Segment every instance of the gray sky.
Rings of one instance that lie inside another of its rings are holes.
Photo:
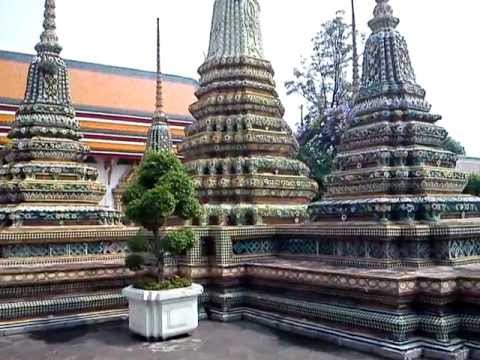
[[[65,58],[148,70],[155,70],[155,17],[160,16],[162,24],[162,59],[164,72],[197,78],[196,70],[203,60],[207,50],[213,0],[57,0],[57,23],[60,40],[65,49],[62,54]],[[477,114],[478,103],[477,94],[480,83],[479,57],[480,53],[478,12],[480,5],[476,0],[391,0],[395,13],[401,20],[399,29],[406,37],[419,84],[427,90],[427,99],[433,106],[433,111],[441,114],[444,118],[440,124],[448,129],[452,136],[462,142],[471,156],[480,156],[480,120]],[[284,82],[292,78],[292,70],[299,62],[301,56],[308,56],[311,48],[309,41],[320,28],[321,23],[333,17],[337,9],[349,9],[350,0],[260,0],[262,8],[262,23],[266,57],[273,62],[279,92],[287,109],[286,118],[292,125],[298,122],[300,99],[285,96]],[[44,0],[0,0],[0,49],[31,53],[41,31]],[[367,21],[371,18],[375,0],[357,0],[357,15],[360,30],[368,34]]]

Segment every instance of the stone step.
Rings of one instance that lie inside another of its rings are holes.
[[[16,320],[27,318],[33,318],[49,316],[61,316],[65,314],[79,314],[97,311],[102,311],[127,307],[127,300],[121,295],[120,291],[104,291],[79,294],[72,294],[33,300],[16,300],[0,303],[0,328],[4,322],[8,322],[13,319]]]
[[[478,344],[457,338],[449,341],[438,341],[422,337],[416,337],[403,341],[395,341],[373,335],[368,333],[356,332],[352,330],[335,328],[314,321],[310,321],[303,318],[288,316],[274,312],[261,310],[250,307],[240,307],[231,312],[224,312],[210,308],[210,318],[219,321],[232,321],[245,320],[290,333],[324,341],[364,352],[376,354],[388,359],[402,360],[431,359],[449,359],[453,360],[480,359]]]
[[[125,321],[128,317],[128,309],[124,309],[108,310],[69,315],[57,316],[50,316],[26,319],[7,322],[0,322],[0,336],[6,336],[37,331],[41,331],[64,328],[71,328],[79,326],[98,324],[116,321]]]

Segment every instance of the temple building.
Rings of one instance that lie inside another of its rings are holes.
[[[100,181],[106,185],[106,193],[102,201],[103,205],[120,209],[120,198],[116,194],[116,190],[123,185],[134,164],[140,160],[144,152],[147,133],[151,124],[154,105],[151,100],[155,93],[156,73],[151,72],[83,62],[66,60],[70,78],[72,103],[76,111],[76,117],[80,123],[80,131],[83,136],[82,141],[91,148],[86,161],[98,170]],[[0,88],[0,146],[10,143],[7,135],[14,120],[15,113],[23,100],[26,84],[27,74],[32,55],[0,51],[0,77],[2,81]],[[175,149],[184,137],[184,127],[192,123],[192,118],[188,110],[190,104],[194,102],[198,83],[192,79],[174,75],[162,74],[163,80],[164,104]]]
[[[474,157],[465,156],[461,156],[457,162],[457,169],[471,175],[479,175],[480,173],[480,158]]]

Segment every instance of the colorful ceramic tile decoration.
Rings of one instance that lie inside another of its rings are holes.
[[[3,149],[2,159],[4,163],[0,168],[0,320],[8,320],[80,312],[89,312],[124,307],[125,301],[119,295],[119,290],[133,275],[123,267],[127,239],[139,230],[122,225],[120,212],[99,205],[106,188],[98,179],[98,171],[84,162],[89,147],[81,142],[81,135],[70,96],[68,75],[64,61],[60,56],[61,48],[56,32],[54,0],[46,0],[43,27],[40,41],[35,47],[37,54],[33,59],[29,69],[24,100],[18,110],[9,135],[11,142]]]
[[[146,151],[151,151],[172,150],[172,139],[168,123],[168,119],[166,113],[164,112],[163,95],[163,83],[161,70],[160,33],[160,22],[157,18],[157,68],[156,91],[155,109],[152,120],[152,125],[148,131],[147,138]]]
[[[58,41],[55,23],[55,5],[53,1],[47,1],[45,7],[44,30],[41,35],[41,39],[35,48],[37,53],[30,66],[24,100],[17,112],[9,136],[11,143],[6,147],[3,159],[7,162],[0,170],[0,217],[3,227],[74,225],[119,225],[121,215],[115,211],[103,208],[98,205],[105,193],[105,186],[98,181],[98,171],[83,163],[89,148],[80,141],[79,123],[75,116],[75,112],[71,102],[68,77],[64,61],[60,56],[62,48]]]
[[[216,1],[208,55],[204,64],[199,68],[200,86],[197,92],[198,101],[189,108],[196,121],[186,129],[186,140],[179,146],[179,153],[184,156],[186,165],[197,183],[198,195],[204,204],[205,214],[198,222],[203,225],[233,225],[292,224],[302,222],[306,219],[308,202],[313,198],[317,190],[317,184],[308,178],[309,170],[305,165],[296,159],[298,145],[286,121],[282,118],[284,111],[276,91],[271,63],[264,58],[259,15],[259,4],[255,1]]]
[[[298,145],[283,117],[283,109],[276,92],[271,63],[264,59],[260,23],[260,0],[215,0],[209,54],[199,70],[201,76],[197,102],[190,107],[195,119],[179,149],[194,180],[206,212],[191,225],[198,239],[193,249],[183,256],[167,259],[169,272],[189,276],[207,289],[201,299],[202,315],[218,321],[249,320],[305,336],[317,338],[395,359],[480,359],[480,198],[462,195],[467,177],[455,170],[456,156],[441,148],[447,132],[436,124],[440,117],[431,113],[422,88],[417,84],[405,39],[397,30],[399,23],[388,0],[377,0],[364,53],[363,74],[350,117],[351,126],[345,131],[333,174],[327,178],[327,194],[321,201],[308,205],[318,188],[309,177],[309,169],[295,158]],[[79,163],[85,149],[78,141],[78,127],[68,97],[68,84],[54,30],[53,1],[47,0],[45,30],[30,72],[26,98],[11,134],[13,141],[3,172],[4,228],[0,233],[0,333],[30,330],[36,326],[65,326],[62,314],[74,313],[76,320],[68,323],[104,321],[124,315],[125,303],[118,290],[131,280],[123,264],[125,240],[138,230],[117,227],[117,213],[97,209],[96,202],[102,190],[95,181],[96,173]],[[152,151],[170,145],[168,123],[162,114],[162,77],[158,68],[157,105],[149,141]],[[51,166],[58,157],[67,160],[65,169]],[[45,191],[22,189],[23,184],[38,186]],[[21,217],[7,216],[14,209]]]
[[[396,29],[399,23],[388,0],[377,0],[373,18],[369,23],[371,30],[364,53],[363,74],[350,118],[351,124],[344,134],[333,174],[327,178],[327,194],[320,202],[309,204],[308,218],[300,212],[293,216],[289,211],[310,199],[315,188],[308,178],[308,169],[292,158],[295,148],[290,132],[281,118],[283,113],[276,96],[270,64],[264,60],[259,21],[261,0],[215,0],[209,55],[200,69],[201,79],[197,102],[190,108],[196,120],[187,131],[187,138],[180,148],[189,169],[196,179],[200,197],[205,204],[206,214],[197,231],[200,240],[196,250],[189,254],[191,265],[179,268],[207,286],[206,309],[211,318],[223,321],[246,319],[307,336],[311,336],[397,359],[435,358],[450,359],[478,358],[480,323],[478,307],[480,291],[480,199],[462,195],[467,176],[455,170],[456,156],[441,148],[448,132],[435,124],[441,117],[431,114],[423,89],[417,84],[405,39]],[[290,183],[295,190],[285,192]]]

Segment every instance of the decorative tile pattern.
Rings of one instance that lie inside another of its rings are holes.
[[[301,223],[307,219],[307,204],[314,196],[319,186],[309,178],[310,170],[294,156],[298,150],[298,144],[290,128],[283,118],[284,110],[275,88],[274,73],[271,64],[263,58],[260,23],[260,7],[257,0],[217,0],[214,7],[209,52],[205,62],[198,70],[201,76],[199,89],[196,93],[198,101],[190,106],[190,110],[196,121],[186,129],[186,139],[179,146],[179,152],[184,156],[187,169],[194,178],[199,198],[204,205],[204,215],[198,222],[203,225],[230,226],[260,225],[274,223]]]
[[[468,179],[466,175],[456,170],[457,155],[443,149],[448,134],[444,129],[435,124],[441,117],[430,112],[431,107],[425,99],[425,90],[417,84],[406,41],[397,30],[399,19],[394,17],[392,8],[387,0],[378,0],[373,19],[368,23],[372,31],[365,46],[362,82],[349,118],[349,126],[342,135],[339,152],[334,161],[334,172],[325,178],[326,194],[324,199],[310,206],[310,215],[313,221],[335,220],[344,222],[359,221],[379,222],[383,224],[396,223],[412,224],[419,221],[437,223],[444,219],[478,218],[480,199],[461,195]],[[411,254],[422,258],[429,252],[425,248]],[[468,247],[463,246],[460,252],[464,252]]]
[[[109,243],[101,242],[95,243],[77,243],[55,244],[25,245],[8,245],[1,248],[1,258],[9,258],[48,257],[78,256],[83,255],[98,255],[125,254],[127,251],[127,246],[126,242],[113,242]]]
[[[114,293],[98,294],[79,296],[74,296],[56,299],[29,301],[21,301],[14,303],[0,303],[0,321],[30,317],[38,317],[50,314],[54,314],[58,315],[76,312],[85,312],[126,307],[128,302],[119,292]]]

